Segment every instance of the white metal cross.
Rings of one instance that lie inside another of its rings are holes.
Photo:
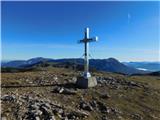
[[[89,28],[85,28],[85,34],[84,39],[80,40],[79,43],[84,43],[84,49],[85,47],[84,52],[84,72],[83,76],[86,78],[91,77],[91,74],[89,72],[89,62],[88,58],[89,54],[89,42],[93,42],[98,41],[98,37],[97,36],[92,38],[89,38]]]

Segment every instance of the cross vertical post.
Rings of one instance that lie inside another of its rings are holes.
[[[85,31],[85,36],[84,40],[85,38],[84,42],[85,40],[84,45],[85,50],[84,53],[85,51],[84,55],[85,59],[84,60],[84,77],[89,78],[87,77],[91,77],[91,74],[89,72],[89,62],[88,58],[89,54],[88,55],[89,49],[89,45],[87,40],[89,39],[89,28],[86,28]]]

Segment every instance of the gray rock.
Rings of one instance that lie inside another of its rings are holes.
[[[50,118],[50,120],[56,120],[54,116],[52,115]]]
[[[47,108],[47,109],[51,109],[51,107],[49,103],[43,103],[42,105],[41,103],[41,108],[43,106]]]
[[[67,115],[67,119],[72,120],[74,120],[76,117],[76,115],[72,112]]]
[[[37,116],[36,115],[35,120],[40,120],[40,118],[41,117]]]
[[[83,101],[80,103],[80,108],[84,110],[91,111],[93,111],[93,109],[91,105],[90,104]]]
[[[42,115],[42,111],[38,110],[36,110],[34,114],[37,116],[41,116]]]
[[[74,95],[78,92],[77,91],[70,89],[64,89],[63,94]]]
[[[94,100],[90,102],[90,104],[93,108],[97,108],[97,102]]]
[[[55,88],[54,88],[53,92],[59,93],[62,94],[70,95],[74,95],[78,92],[72,89],[65,88],[61,87],[57,87]]]
[[[141,115],[137,114],[132,114],[131,117],[136,120],[142,120],[143,119]]]
[[[64,89],[63,87],[59,89],[59,93],[63,93]]]
[[[7,101],[14,102],[16,99],[14,95],[5,95],[1,97],[2,102],[3,101]]]
[[[63,109],[59,108],[53,108],[53,113],[55,114],[59,113],[57,114],[61,114],[64,113]]]
[[[46,113],[46,115],[50,114],[49,108],[48,110],[45,106],[40,106],[40,110],[42,111],[45,116]]]
[[[113,108],[112,106],[111,111],[111,112],[115,113],[119,113],[120,115],[121,111],[116,108]]]
[[[7,118],[5,117],[1,117],[1,120],[7,120]]]
[[[30,109],[37,110],[39,109],[39,105],[38,107],[36,104],[32,104],[28,107],[30,107]]]
[[[102,118],[102,120],[108,120],[108,119],[106,115],[103,115]]]
[[[70,113],[70,114],[74,115],[73,116],[81,118],[89,116],[89,114],[87,112],[79,110],[77,110]]]
[[[111,96],[107,93],[101,93],[101,98],[106,99],[110,98]]]
[[[104,105],[105,104],[101,102],[97,102],[99,110],[103,113],[109,113],[110,112],[109,108],[108,108]]]

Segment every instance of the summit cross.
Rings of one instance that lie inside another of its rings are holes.
[[[89,54],[89,42],[94,42],[98,41],[98,37],[97,36],[92,38],[89,38],[89,28],[85,28],[85,32],[84,39],[80,40],[79,43],[84,43],[84,72],[83,76],[84,78],[88,78],[92,76],[91,75],[89,71],[89,58],[88,60]]]

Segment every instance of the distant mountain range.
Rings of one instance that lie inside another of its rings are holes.
[[[160,71],[160,62],[124,62],[122,63],[128,66],[133,67],[140,70],[153,71],[151,72]]]
[[[90,67],[100,71],[115,72],[115,73],[130,74],[140,74],[147,73],[147,71],[137,69],[127,63],[124,63],[124,64],[120,62],[114,58],[110,58],[106,59],[90,59]],[[33,58],[28,60],[18,60],[7,62],[3,62],[1,63],[1,67],[5,67],[20,68],[30,68],[36,65],[44,63],[54,63],[54,65],[62,65],[60,66],[68,65],[73,66],[78,65],[83,67],[83,59],[54,59],[38,57],[37,58]]]

